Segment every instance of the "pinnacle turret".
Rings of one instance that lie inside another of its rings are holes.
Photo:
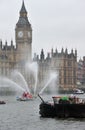
[[[23,0],[22,5],[20,12],[20,15],[23,16],[27,16],[27,13],[24,2]]]

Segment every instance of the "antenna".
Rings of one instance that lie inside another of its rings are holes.
[[[38,97],[42,100],[43,104],[45,102],[39,94],[38,95]]]

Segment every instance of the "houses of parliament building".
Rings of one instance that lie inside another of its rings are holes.
[[[2,76],[6,76],[10,78],[10,75],[11,71],[16,70],[20,71],[25,78],[28,84],[30,83],[31,87],[34,83],[34,79],[30,76],[32,76],[31,74],[27,74],[27,71],[25,67],[25,64],[27,61],[32,62],[37,62],[38,66],[38,77],[37,86],[39,87],[43,87],[47,81],[48,79],[49,73],[54,72],[56,72],[58,76],[57,75],[57,80],[55,83],[56,87],[59,87],[61,91],[62,90],[70,90],[74,88],[76,88],[76,78],[77,60],[77,50],[73,51],[73,48],[69,54],[67,48],[64,51],[63,47],[59,53],[57,49],[55,49],[55,52],[52,48],[51,53],[52,54],[48,53],[46,59],[45,56],[44,51],[42,48],[40,56],[36,55],[38,54],[34,54],[34,58],[32,60],[32,28],[27,15],[27,11],[25,7],[24,0],[22,3],[22,7],[21,7],[19,19],[17,23],[16,22],[15,32],[15,36],[16,46],[13,45],[13,40],[9,46],[6,40],[5,44],[4,46],[2,41],[0,41],[0,75]]]

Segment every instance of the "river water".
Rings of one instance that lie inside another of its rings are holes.
[[[2,105],[0,105],[0,130],[85,130],[85,119],[76,119],[72,118],[66,119],[48,118],[41,118],[39,114],[39,105],[41,102],[41,101],[38,97],[33,100],[34,101],[30,101],[24,102],[16,101],[16,96],[3,96],[1,97],[0,98],[1,100],[5,100],[6,102],[6,104]],[[44,101],[45,100],[47,100],[45,95]]]

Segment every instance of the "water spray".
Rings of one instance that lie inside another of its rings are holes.
[[[35,96],[37,87],[38,77],[38,66],[37,62],[34,62],[30,64],[27,64],[27,67],[30,69],[34,76],[35,80],[34,90],[34,94]]]
[[[52,73],[51,72],[50,77],[48,81],[44,87],[44,89],[43,87],[39,93],[42,94],[43,92],[53,80],[57,78],[57,74],[56,73]]]

